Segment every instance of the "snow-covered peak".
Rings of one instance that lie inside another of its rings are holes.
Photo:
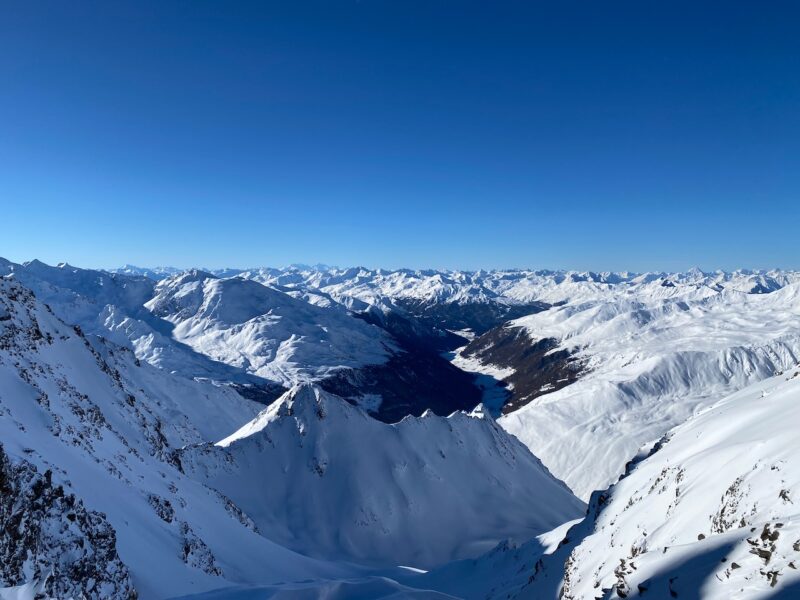
[[[89,336],[59,320],[32,292],[14,280],[0,279],[0,441],[10,466],[2,465],[0,479],[14,473],[13,503],[0,509],[0,552],[10,549],[0,562],[0,583],[18,585],[56,569],[57,576],[50,588],[94,600],[127,597],[128,576],[119,561],[127,567],[141,598],[159,598],[218,588],[244,578],[265,583],[320,576],[337,570],[294,553],[259,535],[244,513],[218,492],[187,477],[177,458],[180,447],[216,441],[257,414],[258,406],[229,389],[179,378],[137,360],[131,351]],[[9,525],[15,518],[24,531]]]
[[[302,383],[295,385],[253,419],[229,436],[221,440],[216,444],[222,447],[226,447],[238,440],[257,434],[272,423],[282,419],[292,419],[302,431],[306,428],[305,422],[309,419],[322,419],[333,410],[341,414],[351,413],[358,410],[340,399],[329,394],[316,385],[309,383]]]
[[[155,315],[175,320],[188,315],[229,324],[243,323],[281,306],[302,306],[304,302],[298,301],[283,293],[250,280],[235,278],[220,279],[208,273],[197,271],[192,271],[162,281],[157,285],[155,296],[146,305]]]
[[[390,336],[381,329],[362,320],[353,318],[342,306],[327,307],[314,305],[252,280],[237,278],[217,278],[202,272],[189,272],[159,282],[152,299],[144,305],[152,314],[174,325],[170,336],[204,356],[272,382],[288,386],[301,382],[321,378],[338,370],[385,363],[396,347]]]
[[[296,386],[240,430],[214,445],[187,448],[180,459],[187,472],[220,491],[240,505],[267,536],[296,550],[322,558],[340,557],[380,566],[403,564],[426,567],[454,558],[475,556],[505,538],[525,539],[582,513],[582,505],[561,482],[557,481],[525,447],[480,411],[440,417],[430,413],[388,424],[374,420],[358,407],[313,385]],[[501,511],[487,509],[502,506]]]
[[[291,420],[300,432],[305,432],[313,421],[331,419],[333,424],[329,427],[335,427],[338,419],[369,418],[366,412],[357,406],[341,398],[322,389],[319,385],[312,383],[301,383],[295,385],[261,412],[255,418],[227,437],[217,442],[217,446],[226,447],[237,441],[258,433],[279,420]],[[444,418],[454,421],[466,418],[473,419],[490,420],[495,428],[494,419],[482,403],[470,411],[456,411],[447,417],[439,417],[430,410],[425,410],[419,417],[407,416],[402,420],[436,420]]]

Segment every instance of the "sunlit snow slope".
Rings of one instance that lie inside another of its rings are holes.
[[[618,484],[593,495],[587,519],[569,531],[563,547],[540,563],[538,571],[519,598],[702,598],[706,600],[770,597],[797,598],[800,594],[800,438],[796,433],[800,417],[800,368],[795,368],[734,394],[673,430],[652,449],[650,457],[635,461]]]
[[[396,348],[391,338],[382,330],[361,320],[352,318],[343,309],[321,308],[250,280],[238,278],[219,279],[203,272],[194,271],[162,280],[156,287],[154,297],[144,305],[155,315],[174,325],[172,337],[211,359],[242,369],[249,373],[286,385],[322,378],[340,369],[385,363]]]
[[[800,365],[733,394],[672,430],[656,443],[643,448],[628,465],[620,482],[592,495],[587,516],[523,544],[502,544],[477,559],[450,563],[425,574],[408,574],[403,582],[421,589],[432,589],[469,600],[488,599],[573,600],[631,598],[668,600],[684,598],[708,600],[771,598],[788,600],[800,597],[800,441],[796,432],[800,417]]]
[[[420,417],[407,417],[397,424],[382,423],[337,397],[309,385],[294,388],[243,428],[217,444],[186,448],[180,459],[187,473],[228,496],[250,516],[265,535],[296,550],[318,557],[347,559],[374,565],[406,564],[424,568],[453,559],[475,556],[505,538],[524,540],[582,514],[584,506],[521,445],[480,409],[470,414],[458,412],[446,418],[427,413]]]
[[[570,303],[507,324],[523,330],[532,342],[550,338],[557,342],[553,352],[564,349],[581,365],[583,373],[577,382],[541,396],[500,420],[501,424],[529,446],[553,472],[583,498],[614,481],[624,465],[642,444],[653,440],[694,413],[734,391],[795,364],[800,356],[800,284],[792,284],[769,294],[747,294],[743,292],[677,288],[642,290],[633,298],[618,298],[608,301]]]

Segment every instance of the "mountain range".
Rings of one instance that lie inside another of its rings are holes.
[[[217,270],[125,267],[110,271],[0,261],[0,598],[114,598],[363,597],[494,598],[755,597],[797,593],[800,527],[794,508],[798,485],[795,443],[800,355],[800,272],[784,271],[652,273],[342,269],[324,266]]]

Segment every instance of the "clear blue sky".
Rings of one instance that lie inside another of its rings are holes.
[[[224,266],[280,265],[297,262],[396,267],[534,267],[631,270],[800,266],[800,2],[537,2],[406,0],[291,2],[4,2],[0,22],[0,257],[103,267],[125,263]]]

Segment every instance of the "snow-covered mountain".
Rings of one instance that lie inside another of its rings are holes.
[[[759,597],[797,593],[798,516],[795,512],[794,439],[800,346],[800,276],[794,272],[583,273],[552,271],[395,271],[296,266],[283,269],[197,271],[123,269],[118,274],[43,263],[0,263],[0,598],[32,598],[36,595],[163,598],[198,593],[203,597],[411,597],[432,598]],[[482,394],[490,409],[476,408]]]
[[[772,271],[703,272],[696,268],[684,273],[590,273],[539,271],[456,272],[360,269],[311,271],[268,269],[241,273],[245,277],[325,296],[343,304],[362,302],[421,320],[434,313],[440,328],[468,336],[482,331],[482,327],[463,320],[463,309],[487,316],[482,325],[501,324],[479,335],[458,352],[453,364],[479,375],[494,408],[503,403],[501,425],[528,445],[556,475],[566,481],[578,495],[586,499],[592,491],[609,485],[641,445],[653,440],[700,409],[738,389],[795,363],[800,355],[800,273]],[[512,310],[523,310],[526,316],[508,321]],[[491,384],[493,379],[505,386],[505,391]]]
[[[342,369],[384,364],[398,348],[390,336],[383,330],[351,316],[342,307],[322,308],[247,279],[235,278],[220,279],[202,271],[192,271],[160,281],[156,286],[154,296],[144,305],[151,313],[173,325],[173,339],[216,361],[240,368],[249,373],[286,386],[322,379]]]
[[[502,426],[522,440],[582,498],[612,482],[640,445],[655,439],[702,408],[743,387],[797,363],[800,358],[800,284],[792,284],[769,294],[747,294],[736,291],[713,291],[708,288],[670,288],[666,295],[652,289],[649,283],[637,297],[603,301],[571,303],[509,323],[504,328],[507,335],[514,335],[529,351],[539,345],[545,351],[541,357],[531,352],[528,358],[534,361],[534,373],[525,371],[525,357],[516,364],[520,370],[505,378],[514,384],[517,403],[529,402],[501,419]],[[477,357],[490,361],[500,344],[478,350]]]
[[[582,514],[584,507],[561,482],[556,481],[525,447],[502,430],[482,409],[441,418],[429,412],[420,417],[408,417],[395,424],[381,423],[348,403],[311,385],[297,386],[239,430],[215,445],[192,446],[180,454],[181,464],[189,475],[220,491],[242,508],[267,537],[308,555],[331,559],[335,557],[380,566],[401,564],[425,567],[481,553],[505,538],[525,540]]]
[[[181,273],[185,270],[174,267],[167,266],[148,268],[143,268],[132,265],[125,265],[122,267],[110,270],[109,272],[115,274],[120,274],[130,276],[144,276],[156,281],[168,277]]]
[[[588,273],[549,271],[396,271],[299,266],[282,269],[223,270],[227,278],[197,270],[153,279],[77,269],[66,264],[51,268],[36,261],[22,265],[4,264],[3,270],[35,290],[63,319],[133,348],[139,358],[175,373],[232,383],[247,396],[269,403],[290,386],[310,380],[391,422],[431,407],[438,414],[475,407],[483,393],[487,406],[507,414],[500,423],[524,442],[583,498],[610,483],[637,448],[731,391],[785,367],[798,355],[800,332],[796,297],[800,276],[797,272],[763,271],[660,273]],[[465,345],[450,365],[438,354]]]
[[[140,362],[128,350],[87,338],[62,322],[26,288],[15,282],[0,279],[0,433],[6,482],[12,472],[13,501],[3,507],[2,546],[20,558],[3,563],[2,581],[11,585],[55,573],[49,593],[61,596],[64,590],[94,598],[127,598],[131,583],[142,597],[155,598],[219,587],[251,576],[275,581],[336,573],[336,569],[296,554],[259,535],[252,523],[228,498],[184,475],[176,452],[184,445],[220,439],[257,414],[259,407],[230,390],[179,378]],[[16,536],[17,522],[36,522],[38,530],[25,530],[22,543]],[[77,568],[82,563],[95,566],[93,570]]]
[[[289,289],[311,291],[347,305],[356,300],[371,305],[389,304],[421,316],[428,314],[438,319],[446,329],[457,330],[470,329],[472,333],[479,334],[502,322],[529,314],[553,304],[640,294],[640,288],[648,286],[652,293],[657,288],[686,287],[734,290],[749,293],[768,293],[800,280],[800,273],[792,271],[762,270],[718,271],[707,273],[695,268],[683,273],[584,272],[537,270],[450,271],[401,269],[395,270],[356,268],[345,269],[289,267],[284,269],[264,268],[241,271],[238,276]]]
[[[569,531],[561,548],[542,562],[530,585],[518,597],[554,599],[560,588],[562,598],[606,597],[703,598],[713,599],[775,597],[793,598],[800,594],[800,443],[796,429],[800,419],[800,367],[743,389],[674,429],[647,452],[650,456],[633,462],[619,483],[592,496],[588,517]]]
[[[469,271],[451,270],[371,269],[362,267],[344,268],[297,265],[282,268],[226,269],[206,270],[217,277],[236,276],[265,283],[272,287],[301,290],[314,290],[343,302],[347,299],[357,299],[369,304],[378,304],[381,299],[406,300],[426,304],[499,302],[509,305],[542,302],[553,304],[623,294],[651,283],[664,287],[683,286],[708,287],[719,290],[725,289],[751,293],[768,293],[800,280],[800,272],[779,270],[746,270],[705,272],[697,268],[678,273],[650,272],[646,273],[545,270],[489,270]],[[149,276],[160,280],[166,272],[173,276],[179,272],[174,269],[133,267],[129,265],[111,272]]]
[[[444,560],[451,555],[475,556],[485,546],[511,534],[539,531],[581,511],[583,505],[520,444],[489,419],[457,414],[445,419],[429,415],[389,427],[340,399],[314,388],[300,388],[264,413],[261,405],[243,398],[230,387],[182,378],[142,362],[129,350],[65,324],[29,290],[14,280],[0,278],[0,488],[0,586],[15,587],[2,593],[34,596],[37,591],[55,597],[122,598],[162,598],[242,585],[285,586],[290,582],[318,581],[321,587],[341,585],[332,582],[356,580],[359,588],[370,589],[370,570],[344,561],[313,558],[336,548],[334,531],[351,531],[353,541],[367,543],[354,532],[366,530],[383,552],[372,557],[383,565],[397,565],[401,559]],[[319,548],[298,554],[299,545],[283,535],[290,528],[300,535],[295,509],[321,528],[327,517],[328,547],[320,528]],[[438,502],[450,531],[443,532],[431,523],[432,502]],[[235,485],[210,475],[239,472]],[[260,448],[278,439],[281,447],[272,455]],[[407,554],[412,531],[418,554]],[[380,510],[388,497],[391,510]],[[382,589],[401,589],[392,583]]]
[[[471,409],[480,402],[480,391],[472,385],[472,377],[451,365],[426,343],[433,334],[417,323],[373,312],[355,314],[337,302],[315,303],[290,291],[273,288],[239,277],[220,277],[196,270],[159,278],[158,282],[142,276],[81,269],[65,264],[53,267],[34,261],[20,265],[0,260],[0,273],[27,285],[65,321],[133,349],[139,359],[184,377],[208,379],[233,385],[244,395],[268,404],[293,384],[314,380],[388,421],[398,420],[407,414],[421,414],[427,407],[442,415],[460,409]]]
[[[796,598],[800,592],[800,514],[797,509],[800,486],[800,438],[795,434],[800,417],[800,365],[776,376],[744,388],[678,426],[655,443],[645,446],[627,466],[619,482],[592,495],[586,518],[565,524],[524,544],[503,543],[476,560],[457,561],[423,574],[407,575],[404,583],[468,599],[501,599],[569,600],[632,598],[701,598],[705,599]]]

